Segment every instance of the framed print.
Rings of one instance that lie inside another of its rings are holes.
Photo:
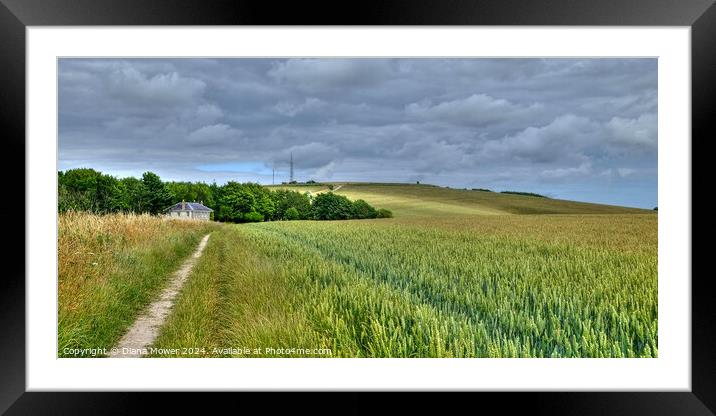
[[[227,391],[468,391],[509,411],[568,414],[714,414],[714,311],[706,278],[692,268],[692,138],[706,137],[713,111],[716,7],[709,1],[631,4],[470,2],[402,6],[392,1],[329,17],[293,6],[278,10],[241,2],[207,8],[187,1],[169,7],[108,1],[47,4],[3,0],[0,12],[3,53],[2,117],[10,150],[26,175],[23,189],[12,179],[6,216],[17,215],[18,195],[24,195],[24,257],[3,282],[3,409],[12,414],[62,412],[101,413],[109,405],[141,410],[146,392]],[[8,259],[20,259],[20,243],[12,242]],[[360,394],[346,401],[361,407]]]

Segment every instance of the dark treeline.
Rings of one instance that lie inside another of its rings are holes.
[[[502,194],[511,194],[516,195],[529,196],[543,198],[548,198],[545,196],[540,194],[528,192],[508,191],[501,191]]]
[[[200,202],[214,210],[212,217],[216,221],[233,222],[257,222],[273,220],[329,220],[383,218],[392,217],[392,213],[384,209],[376,209],[363,200],[351,201],[344,196],[328,192],[311,197],[308,193],[286,190],[270,190],[256,183],[229,182],[222,186],[200,182],[164,182],[153,172],[145,172],[140,179],[129,177],[119,179],[92,169],[83,168],[58,172],[58,210],[62,212],[69,211],[87,211],[100,214],[118,212],[162,214],[167,207],[182,201]]]

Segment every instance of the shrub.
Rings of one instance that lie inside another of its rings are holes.
[[[289,207],[284,214],[283,219],[290,221],[294,220],[298,220],[301,218],[299,213],[297,209],[294,207]]]
[[[246,222],[260,222],[264,221],[264,215],[258,212],[253,211],[247,213],[243,215],[243,220]]]
[[[359,199],[353,202],[353,208],[354,218],[359,219],[368,219],[377,218],[378,212],[375,208],[362,199]]]
[[[329,190],[333,190],[334,189],[334,185],[333,184],[329,184],[328,186]]]
[[[391,218],[393,217],[393,213],[390,210],[386,209],[381,209],[377,210],[377,218]]]
[[[344,196],[335,194],[331,192],[327,192],[316,196],[312,206],[312,218],[319,220],[341,220],[353,218],[353,205],[349,199]]]

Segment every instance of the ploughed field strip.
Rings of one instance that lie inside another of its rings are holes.
[[[127,333],[123,336],[115,347],[109,353],[109,358],[134,358],[146,355],[147,349],[156,339],[159,329],[164,322],[166,317],[170,312],[175,300],[196,262],[200,258],[209,239],[210,233],[203,237],[194,253],[184,262],[179,270],[173,275],[169,284],[162,292],[159,299],[150,304],[146,311],[138,317]]]

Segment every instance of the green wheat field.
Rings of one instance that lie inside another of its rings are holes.
[[[112,347],[182,261],[194,249],[202,235],[211,232],[209,243],[183,288],[153,347],[164,349],[193,348],[192,353],[157,353],[152,356],[211,357],[248,356],[226,348],[262,349],[261,357],[287,357],[268,348],[329,349],[325,355],[294,354],[290,357],[658,357],[657,256],[657,213],[653,211],[480,191],[450,189],[426,185],[358,184],[336,184],[336,193],[393,211],[394,218],[339,221],[280,221],[244,224],[229,224],[169,221],[150,216],[61,214],[59,225],[59,273],[58,356],[67,347]],[[300,191],[326,192],[325,186],[283,186]]]

